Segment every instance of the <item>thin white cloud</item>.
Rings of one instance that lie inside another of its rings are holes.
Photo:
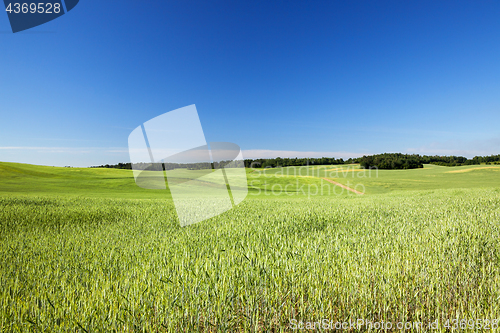
[[[5,146],[0,148],[0,161],[7,162],[12,162],[54,166],[80,166],[84,167],[88,166],[106,164],[115,164],[121,162],[127,162],[129,158],[128,154],[128,150],[120,147],[43,147],[21,146]]]
[[[128,149],[112,148],[90,147],[32,147],[10,146],[5,147],[0,147],[0,150],[9,151],[25,151],[29,150],[32,151],[56,153],[84,153],[105,152],[111,152],[128,153]]]
[[[500,154],[500,138],[490,138],[492,139],[470,141],[452,140],[445,142],[436,142],[416,148],[411,148],[407,149],[407,153],[414,153],[422,155],[448,155],[463,156],[469,158],[476,156],[484,156]]]
[[[259,158],[274,158],[278,157],[287,158],[307,158],[324,157],[347,158],[360,157],[369,153],[360,153],[340,151],[341,152],[329,152],[299,151],[277,150],[255,149],[243,150],[244,158],[254,159]],[[129,150],[126,148],[119,148],[83,147],[21,147],[11,146],[9,147],[0,147],[0,150],[23,151],[29,150],[42,152],[61,153],[91,153],[96,152],[103,153],[124,153],[128,154]]]
[[[127,153],[128,155],[129,151],[128,149],[109,149],[104,152],[113,153]]]
[[[271,158],[281,157],[282,158],[310,158],[329,157],[342,158],[346,159],[351,158],[360,157],[369,153],[344,152],[346,151],[334,152],[330,152],[298,151],[276,150],[252,149],[254,150],[243,150],[243,157],[246,159]]]
[[[75,153],[90,153],[94,151],[90,148],[80,148],[58,147],[16,147],[10,146],[12,147],[0,147],[0,150],[11,152],[18,152],[25,151],[30,151],[30,153],[34,152],[53,153],[62,153],[66,154]]]
[[[412,154],[427,155],[432,156],[436,155],[441,156],[463,156],[469,158],[476,156],[484,156],[495,155],[500,154],[500,150],[475,150],[453,149],[430,149],[426,147],[422,147],[418,148],[413,148],[407,149],[407,153]]]
[[[49,148],[49,147],[0,147],[0,150],[23,150],[40,149]],[[51,147],[50,148],[54,148],[55,147]]]
[[[39,147],[5,146],[0,148],[0,161],[6,161],[37,164],[62,166],[66,165],[81,166],[99,165],[108,163],[129,162],[128,148],[120,147]],[[409,148],[401,153],[427,155],[455,155],[468,157],[493,155],[500,154],[500,138],[495,138],[487,140],[466,142],[457,141],[437,142],[415,148]],[[374,152],[320,151],[298,151],[282,150],[251,149],[243,151],[243,157],[247,159],[270,158],[309,158],[330,157],[348,159],[374,154]]]

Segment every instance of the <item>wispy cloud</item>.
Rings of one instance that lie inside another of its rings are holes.
[[[106,148],[108,149],[104,151],[110,153],[127,153],[128,155],[129,151],[127,148]]]
[[[120,153],[128,153],[127,149],[118,148],[88,147],[37,147],[7,146],[5,147],[0,147],[0,150],[7,151],[33,151],[47,153],[75,153],[79,154],[84,153],[95,153],[99,152]]]
[[[54,166],[88,166],[106,164],[112,164],[129,161],[128,150],[121,147],[55,147],[11,146],[0,147],[0,161],[7,162],[13,162]]]
[[[456,155],[468,157],[494,155],[500,154],[500,137],[483,140],[464,141],[460,140],[452,140],[444,142],[433,142],[433,143],[415,148],[406,149],[408,153],[414,153],[424,155]]]
[[[116,163],[129,161],[128,147],[44,147],[22,146],[6,146],[0,148],[0,161],[6,161],[50,165],[62,165],[85,166]],[[487,140],[479,140],[468,142],[456,141],[436,142],[418,147],[412,147],[400,152],[425,155],[456,155],[468,157],[492,155],[500,154],[500,137]],[[270,158],[280,157],[285,158],[307,158],[330,157],[349,159],[380,152],[320,151],[299,151],[256,149],[243,150],[243,157],[247,159]]]
[[[367,153],[347,152],[343,151],[335,152],[328,152],[324,151],[320,152],[308,151],[298,151],[276,150],[254,149],[249,150],[243,150],[243,157],[247,159],[268,158],[274,158],[278,157],[285,158],[296,158],[294,157],[303,158],[329,157],[342,158],[351,158],[363,156],[369,154]]]
[[[322,152],[308,151],[269,150],[263,149],[251,149],[243,151],[244,158],[273,158],[277,157],[288,158],[294,158],[296,157],[301,158],[328,157],[345,158],[358,157],[369,153],[346,152],[344,151],[334,152],[320,151]],[[46,153],[113,153],[128,154],[129,150],[127,148],[115,147],[35,147],[9,146],[5,147],[0,147],[0,150],[21,151],[34,151]]]

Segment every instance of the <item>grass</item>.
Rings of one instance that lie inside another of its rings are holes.
[[[25,164],[11,163],[0,162],[0,193],[10,196],[17,195],[68,196],[90,197],[127,198],[148,199],[169,197],[168,191],[162,190],[147,190],[136,186],[131,170],[106,169],[102,168],[65,168],[45,166],[37,166]]]
[[[342,166],[316,166],[247,170],[248,180],[250,187],[249,198],[274,198],[272,199],[315,197],[319,196],[350,197],[352,193],[330,184],[321,178],[327,178],[369,194],[378,194],[405,191],[463,188],[500,188],[500,168],[496,166],[476,166],[446,167],[426,164],[423,169],[403,170],[380,170],[364,171],[357,165],[344,165]],[[105,198],[166,199],[170,198],[169,191],[142,189],[135,184],[131,170],[91,168],[63,168],[0,162],[0,193],[8,196],[17,195],[70,196]],[[179,179],[183,176],[182,170],[178,170]]]
[[[302,180],[309,178],[321,187],[320,179],[324,177],[352,187],[356,187],[369,194],[379,194],[397,191],[408,191],[461,188],[500,188],[500,166],[470,166],[448,167],[433,165],[424,165],[424,169],[398,170],[375,170],[367,171],[359,169],[359,165],[353,165],[335,166],[295,167],[279,169],[268,169],[264,171],[256,170],[257,180],[269,180],[265,176],[277,175],[276,179],[284,179],[295,180],[297,175]]]
[[[101,332],[233,332],[290,331],[291,321],[350,320],[440,322],[440,331],[445,331],[445,319],[500,319],[500,191],[496,182],[475,183],[478,188],[459,187],[472,177],[489,178],[488,170],[446,173],[460,168],[433,167],[399,172],[381,171],[362,197],[352,194],[323,196],[253,195],[232,210],[203,222],[183,228],[179,226],[173,206],[165,191],[158,193],[136,188],[129,172],[121,170],[75,169],[40,167],[0,163],[0,331]],[[425,189],[401,188],[401,179],[426,180],[426,175],[433,180]],[[287,185],[295,181],[287,176],[268,177],[261,175],[255,179]],[[321,174],[303,178],[308,184],[320,184]],[[376,180],[388,186],[376,194]],[[455,188],[450,188],[456,179],[462,177]]]

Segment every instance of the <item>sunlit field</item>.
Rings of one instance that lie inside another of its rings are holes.
[[[500,317],[500,173],[489,166],[459,167],[427,166],[423,169],[402,171],[379,171],[377,176],[361,178],[335,177],[328,173],[289,176],[284,169],[247,170],[249,183],[253,184],[245,201],[224,214],[187,227],[180,228],[168,191],[141,189],[135,186],[131,172],[126,170],[59,168],[0,163],[0,331],[95,332],[237,332],[290,331],[297,322],[366,320],[392,322],[430,323],[439,320],[439,331],[446,331],[446,320],[481,319],[495,320]],[[365,185],[365,196],[347,191],[312,195],[313,185],[322,186],[323,177],[345,184],[349,181]],[[276,184],[289,185],[289,192],[278,192]]]

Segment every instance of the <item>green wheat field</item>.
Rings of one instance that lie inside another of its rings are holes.
[[[472,320],[489,320],[489,331],[495,331],[500,315],[500,166],[478,166],[446,167],[430,165],[414,170],[381,170],[366,174],[355,165],[254,170],[248,169],[249,194],[243,203],[221,215],[181,229],[168,191],[141,189],[135,185],[131,170],[50,167],[0,162],[0,332],[289,332],[297,322],[368,320],[390,322],[423,322],[425,332],[427,323],[439,321],[439,331],[451,331],[446,321],[468,323]],[[323,177],[348,186],[366,194],[358,195],[327,182]],[[360,331],[380,331],[363,325]]]

